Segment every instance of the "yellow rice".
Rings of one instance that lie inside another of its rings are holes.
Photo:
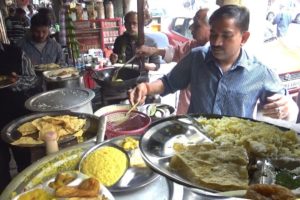
[[[107,146],[107,147],[100,148],[89,154],[82,164],[82,172],[86,174],[87,175],[92,176],[96,178],[104,185],[109,187],[116,183],[121,177],[124,173],[127,168],[127,160],[128,162],[126,155],[121,151],[116,148]]]

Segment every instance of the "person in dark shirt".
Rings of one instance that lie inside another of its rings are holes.
[[[7,35],[11,43],[16,44],[17,41],[23,38],[27,30],[27,26],[28,28],[30,25],[29,19],[26,16],[26,12],[21,8],[17,8],[13,17],[9,17],[5,19],[5,22],[7,31]]]
[[[111,62],[113,63],[117,62],[122,63],[124,63],[134,56],[136,54],[137,42],[137,27],[138,29],[137,23],[138,25],[137,18],[137,13],[133,11],[131,11],[126,14],[124,18],[126,31],[125,31],[123,35],[117,37],[116,40],[114,44],[113,53],[111,56]],[[143,71],[154,71],[159,69],[160,65],[160,59],[158,55],[151,55],[145,59],[144,69],[140,69]],[[154,47],[158,47],[154,40],[146,35],[145,36],[145,45]],[[135,59],[134,63],[138,64],[139,59]]]
[[[9,123],[17,118],[29,113],[24,106],[25,101],[31,96],[31,91],[35,86],[37,82],[37,78],[34,71],[29,58],[27,58],[23,51],[18,47],[14,45],[9,45],[0,43],[0,75],[12,75],[18,78],[18,81],[13,86],[0,89],[0,108],[1,112],[0,127],[0,131]],[[6,186],[11,180],[9,164],[11,159],[9,150],[11,149],[15,159],[17,165],[17,169],[19,172],[28,166],[31,162],[30,153],[29,149],[12,146],[0,139],[0,193]]]

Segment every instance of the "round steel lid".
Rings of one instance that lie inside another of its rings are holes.
[[[62,89],[57,89],[41,93],[34,96],[28,99],[25,103],[25,107],[30,110],[33,111],[37,111],[41,112],[48,111],[53,111],[70,110],[73,108],[82,106],[89,102],[94,98],[95,94],[92,90],[84,88],[60,88]]]

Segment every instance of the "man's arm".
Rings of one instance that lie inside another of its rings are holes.
[[[130,91],[129,96],[130,103],[133,105],[138,102],[140,103],[138,104],[142,104],[144,103],[147,96],[150,95],[160,94],[163,93],[164,89],[164,87],[163,82],[159,79],[151,83],[141,83],[134,88],[134,89]]]
[[[31,63],[30,59],[26,56],[24,52],[22,54],[22,74],[18,75],[19,80],[13,89],[15,91],[22,91],[33,88],[37,80],[37,77]]]
[[[159,48],[142,45],[141,47],[137,48],[137,55],[142,56],[159,55],[168,63],[174,61],[172,62],[177,62],[183,58],[183,57],[189,53],[191,49],[197,47],[201,45],[200,43],[195,40],[191,40],[186,42],[185,43],[174,46],[170,45],[168,47],[164,48]]]

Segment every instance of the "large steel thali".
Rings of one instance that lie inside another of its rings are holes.
[[[140,148],[142,152],[142,155],[149,167],[158,173],[177,183],[189,188],[195,193],[201,196],[209,197],[212,199],[216,199],[221,198],[225,196],[235,196],[242,197],[245,193],[245,191],[222,192],[216,191],[206,187],[199,186],[184,178],[175,172],[170,170],[169,166],[170,160],[175,153],[173,148],[173,144],[177,141],[185,141],[189,144],[195,144],[200,142],[209,141],[205,134],[199,134],[199,131],[193,124],[186,116],[173,116],[158,121],[151,124],[145,134],[141,137],[140,142]],[[201,116],[210,119],[222,118],[224,116],[216,115],[207,115],[193,114],[192,117],[197,118]],[[265,183],[269,184],[274,183],[274,181],[265,179],[260,179],[258,183]],[[277,127],[283,130],[288,130],[288,129],[281,127]],[[248,119],[247,120],[255,121],[257,120]]]
[[[54,177],[59,172],[70,171],[78,169],[79,163],[85,153],[95,146],[95,141],[92,141],[83,143],[63,149],[56,153],[47,156],[34,163],[15,177],[0,196],[0,200],[8,200],[21,193],[37,186],[40,184],[45,182]],[[133,199],[141,200],[145,199],[145,195],[151,199],[165,200],[168,199],[170,200],[181,199],[183,195],[183,186],[177,185],[165,178],[156,174],[149,169],[144,172],[149,177],[142,177],[142,174],[137,174],[137,176],[132,178],[128,185],[124,187],[114,188],[108,188],[112,193],[116,200]],[[111,139],[98,145],[105,146],[112,142],[118,143],[118,141],[123,137]]]
[[[56,112],[51,112],[35,113],[24,116],[21,117],[14,120],[5,126],[1,131],[1,135],[3,140],[8,143],[11,143],[15,141],[21,137],[21,132],[20,134],[18,130],[19,126],[25,123],[33,120],[39,118],[46,116],[53,116],[66,115],[75,116],[87,120],[85,125],[83,129],[84,131],[82,140],[85,141],[90,139],[94,137],[97,131],[98,125],[98,117],[94,116],[94,115],[82,113],[78,113],[67,111],[58,111]],[[76,138],[72,135],[67,135],[63,137],[58,141],[59,144],[63,144],[71,141],[75,139]],[[17,146],[27,147],[31,147],[42,146],[45,144],[24,144],[23,145],[19,145]]]

